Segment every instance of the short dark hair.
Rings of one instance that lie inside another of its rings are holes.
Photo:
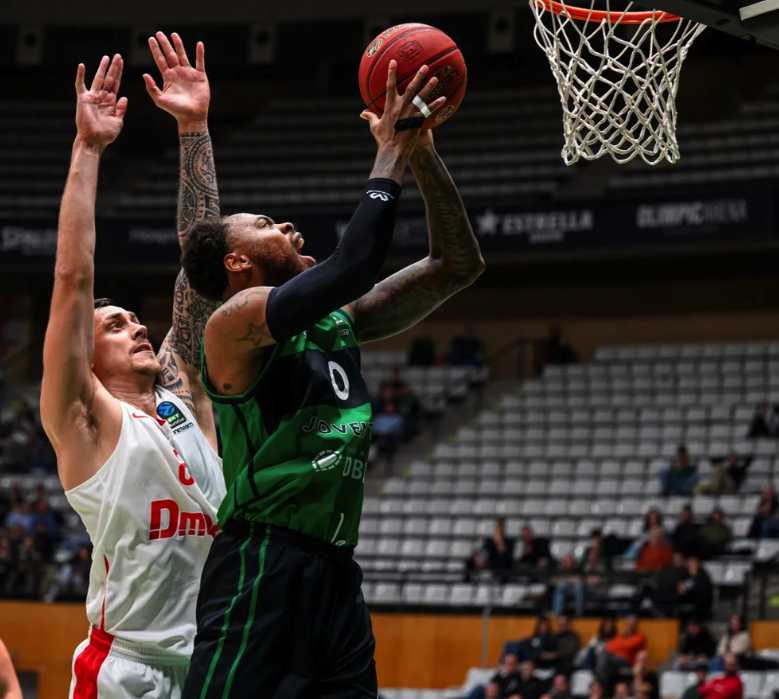
[[[199,295],[210,300],[221,302],[223,293],[228,285],[228,279],[224,264],[224,258],[228,251],[228,227],[223,216],[205,219],[194,224],[184,239],[182,246],[181,263],[190,285]]]
[[[114,301],[109,298],[105,297],[103,298],[99,298],[94,300],[94,310],[96,310],[115,305]]]

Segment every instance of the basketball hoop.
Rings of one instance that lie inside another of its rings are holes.
[[[680,158],[676,135],[676,98],[681,67],[690,47],[706,26],[662,11],[631,12],[632,2],[622,11],[611,11],[609,0],[604,11],[594,9],[594,0],[589,9],[576,7],[554,0],[529,0],[536,18],[535,39],[549,60],[562,102],[565,145],[561,153],[565,163],[571,165],[580,159],[595,160],[608,152],[617,163],[627,163],[638,155],[651,166],[667,159],[671,164]]]

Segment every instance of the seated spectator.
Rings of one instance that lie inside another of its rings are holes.
[[[515,655],[506,655],[503,660],[502,668],[492,677],[491,682],[498,685],[500,699],[507,699],[517,694],[522,682],[522,675],[520,671],[518,660]]]
[[[716,654],[709,665],[710,672],[714,673],[723,672],[725,667],[725,660],[727,656],[733,656],[738,663],[743,659],[747,657],[751,651],[751,639],[742,619],[739,615],[732,615],[727,629],[717,645]]]
[[[503,699],[500,694],[500,686],[495,682],[491,681],[484,686],[485,687],[478,686],[468,695],[468,699],[480,699],[483,693],[484,699]],[[479,690],[477,694],[477,690]]]
[[[774,486],[769,483],[764,489],[748,533],[748,538],[754,539],[773,538],[779,537],[779,498],[776,493]]]
[[[657,577],[655,589],[651,594],[651,598],[656,616],[667,617],[673,617],[677,615],[677,609],[680,599],[680,586],[689,576],[687,562],[683,554],[677,551],[673,553],[672,565],[659,571]]]
[[[698,526],[693,520],[693,513],[691,505],[687,504],[682,509],[671,537],[673,548],[675,552],[681,552],[685,557],[697,552],[698,540]]]
[[[33,530],[40,531],[41,524],[44,532],[51,537],[56,536],[56,520],[53,512],[51,511],[49,501],[45,497],[39,496],[34,503],[32,510]]]
[[[585,606],[585,588],[582,575],[577,569],[573,556],[569,555],[562,559],[559,570],[553,579],[554,587],[552,609],[555,616],[559,616],[565,613],[566,606],[569,601],[574,601],[575,615],[579,617],[584,614]]]
[[[486,570],[486,562],[483,553],[479,550],[473,552],[471,556],[466,560],[464,576],[464,582],[475,582],[479,577],[481,571]]]
[[[404,421],[397,405],[392,387],[387,384],[381,389],[379,398],[373,403],[373,419],[371,432],[379,451],[385,455],[388,461],[392,460],[397,449],[404,430]]]
[[[746,477],[748,468],[754,456],[738,457],[732,450],[725,459],[712,460],[712,472],[710,481],[706,483],[699,483],[694,490],[695,494],[715,495],[720,494],[731,494],[738,491]]]
[[[635,569],[642,572],[654,571],[671,566],[673,557],[673,551],[672,547],[666,540],[664,531],[657,526],[650,534],[649,540],[642,548],[637,559]]]
[[[6,591],[6,587],[11,574],[15,566],[15,553],[9,536],[0,536],[0,595],[4,595]]]
[[[668,496],[673,494],[682,495],[692,495],[698,479],[697,468],[691,461],[685,446],[679,446],[676,458],[669,468],[660,472],[659,476],[661,488],[661,495]]]
[[[776,436],[779,425],[779,418],[775,406],[769,406],[768,402],[764,400],[759,402],[756,406],[747,436],[749,438],[758,438],[763,437],[772,438]]]
[[[621,671],[632,670],[639,652],[646,648],[646,636],[638,630],[638,620],[635,615],[631,615],[626,618],[626,626],[625,631],[614,636],[606,645],[606,652],[601,656],[596,671],[597,676],[604,687],[612,687],[614,679]]]
[[[50,560],[54,552],[54,539],[47,529],[45,523],[42,521],[38,521],[35,527],[33,534],[35,544],[35,548],[41,555],[44,561]]]
[[[467,324],[460,335],[453,337],[451,341],[448,357],[448,364],[452,366],[467,366],[482,367],[484,359],[484,344],[475,334],[472,324]]]
[[[679,602],[690,607],[692,615],[700,618],[704,618],[710,615],[714,598],[712,581],[706,569],[700,565],[700,560],[692,555],[687,562],[687,577],[679,582],[678,588]]]
[[[567,615],[560,615],[557,619],[558,630],[554,636],[555,650],[551,659],[555,661],[555,668],[557,673],[563,673],[567,675],[573,671],[575,660],[579,652],[581,645],[581,641],[578,634],[572,629],[570,619]]]
[[[559,673],[554,676],[551,690],[540,699],[572,699],[569,682],[567,674]]]
[[[709,660],[713,657],[716,650],[716,644],[708,629],[698,620],[693,618],[687,622],[686,631],[681,638],[678,651],[679,655],[674,664],[674,669],[682,671],[688,671],[703,662],[708,667]]]
[[[719,507],[715,507],[712,511],[706,523],[702,525],[699,531],[699,557],[705,560],[708,560],[721,555],[725,552],[732,538],[732,533],[730,528],[724,521],[724,511]]]
[[[521,567],[538,569],[539,568],[544,569],[549,567],[552,561],[548,540],[544,538],[535,536],[531,526],[525,525],[521,531],[521,537],[522,539],[518,562]]]
[[[546,692],[546,683],[535,675],[536,663],[530,659],[523,661],[521,670],[522,674],[519,689],[513,696],[523,699],[540,699]]]
[[[436,363],[436,350],[434,340],[428,336],[420,336],[413,340],[409,351],[408,362],[408,366],[430,367]]]
[[[727,653],[723,659],[723,675],[712,679],[700,687],[698,691],[702,699],[743,699],[743,684],[739,674],[739,666],[738,657],[733,653]]]
[[[589,688],[588,699],[603,699],[604,695],[604,691],[603,686],[598,680],[591,682]]]
[[[5,529],[12,538],[20,538],[25,535],[31,533],[33,529],[33,519],[30,502],[22,501],[11,505],[11,510],[7,516],[4,525]]]
[[[596,634],[590,639],[580,655],[579,660],[579,665],[583,668],[594,671],[598,666],[599,660],[606,651],[606,645],[616,634],[616,623],[614,619],[610,617],[606,617],[602,621]]]
[[[695,682],[686,689],[681,698],[682,699],[702,699],[700,692],[700,688],[705,684],[709,669],[708,662],[699,662],[694,665],[695,678]]]
[[[505,573],[511,570],[513,566],[515,543],[515,539],[511,537],[507,537],[505,533],[506,527],[504,518],[497,518],[493,535],[484,540],[482,547],[487,567],[495,573]]]
[[[631,699],[632,695],[630,683],[625,681],[619,681],[614,685],[613,699]]]
[[[521,662],[529,660],[540,668],[548,668],[554,666],[554,656],[556,649],[554,636],[552,634],[549,620],[543,616],[539,616],[532,636],[519,641],[517,654]],[[523,699],[526,699],[523,694]]]
[[[578,354],[563,336],[560,327],[556,325],[552,325],[548,335],[543,344],[542,356],[544,365],[555,364],[569,364],[578,362]]]
[[[38,584],[42,571],[43,560],[39,552],[35,550],[35,541],[32,535],[26,535],[22,540],[17,553],[15,565],[12,569],[6,582],[5,591],[7,596],[27,598],[37,597]]]
[[[647,651],[643,649],[636,654],[635,661],[632,668],[633,678],[633,683],[635,687],[641,687],[647,685],[651,687],[650,699],[659,699],[659,679],[657,673],[650,668],[649,655]]]
[[[635,699],[657,699],[657,690],[651,683],[647,682],[642,682],[638,687],[635,692]]]
[[[91,562],[91,548],[86,545],[81,545],[75,557],[70,561],[62,565],[55,580],[44,595],[44,601],[52,602],[58,599],[81,600],[85,599],[88,590]]]
[[[579,567],[584,573],[603,574],[610,572],[612,568],[612,562],[603,544],[603,538],[601,529],[593,529],[590,534],[590,545],[583,553],[579,563]]]
[[[661,512],[656,508],[651,508],[645,513],[642,531],[642,533],[630,546],[623,556],[627,559],[635,560],[649,539],[652,531],[657,528],[663,529],[663,517]]]

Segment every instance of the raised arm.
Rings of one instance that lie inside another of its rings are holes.
[[[103,58],[89,91],[84,84],[85,67],[79,64],[76,81],[78,134],[73,147],[71,165],[61,205],[52,302],[44,345],[41,414],[43,425],[58,454],[58,464],[65,487],[80,482],[89,475],[89,459],[82,459],[77,452],[88,447],[94,451],[95,430],[104,416],[98,415],[96,403],[108,395],[91,372],[94,343],[94,295],[95,205],[99,159],[105,147],[115,139],[121,131],[127,100],[117,98],[122,69],[122,58],[117,54],[110,64],[107,56]],[[62,458],[65,451],[74,458]]]
[[[204,45],[199,41],[196,48],[196,64],[194,68],[190,64],[183,44],[178,34],[172,34],[172,44],[161,31],[148,42],[163,79],[163,90],[158,88],[150,75],[143,75],[148,91],[157,106],[173,115],[178,123],[180,150],[180,166],[177,227],[180,244],[184,241],[194,223],[220,214],[213,150],[207,122],[210,94],[204,63]],[[195,413],[199,425],[214,446],[216,442],[216,434],[209,400],[202,388],[199,378],[201,345],[206,323],[219,304],[205,299],[192,290],[182,269],[175,282],[172,326],[159,352],[161,367],[160,384],[181,398]]]
[[[354,319],[357,338],[360,343],[374,341],[400,333],[416,324],[454,294],[472,284],[485,268],[478,244],[456,187],[444,164],[434,147],[431,131],[427,130],[421,134],[415,150],[410,159],[412,169],[425,201],[427,212],[430,251],[427,257],[403,269],[379,283],[370,291],[347,307]]]

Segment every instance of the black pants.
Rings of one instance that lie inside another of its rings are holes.
[[[362,570],[352,558],[353,549],[335,547],[318,539],[276,526],[230,521],[215,539],[204,567],[197,606],[197,636],[182,699],[291,699],[295,698],[369,699],[377,697],[378,689],[374,658],[374,641],[369,613],[361,592]]]

